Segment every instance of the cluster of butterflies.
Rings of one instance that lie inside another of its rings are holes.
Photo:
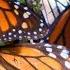
[[[1,64],[0,63],[1,70],[70,70],[70,52],[65,48],[61,46],[59,46],[55,47],[48,44],[38,44],[33,45],[23,45],[23,47],[22,47],[19,44],[18,47],[13,46],[13,49],[16,49],[16,54],[17,52],[16,56],[14,51],[14,54],[10,55],[10,53],[5,53],[1,52],[0,54],[0,58]],[[33,43],[33,40],[36,41],[40,39],[41,41],[39,42],[43,42],[43,36],[44,38],[47,34],[48,36],[49,30],[46,24],[45,25],[45,21],[36,15],[35,12],[34,12],[27,6],[21,5],[17,2],[12,2],[8,0],[0,0],[0,41],[2,41],[8,43],[6,42],[11,42],[17,40],[24,40],[26,39],[32,43]],[[11,47],[11,46],[10,47],[11,49],[8,49],[13,51]],[[20,50],[20,46],[21,48]],[[16,60],[16,64],[15,62]],[[15,61],[12,61],[13,60]]]

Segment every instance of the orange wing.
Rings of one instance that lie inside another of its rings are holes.
[[[3,8],[1,9],[0,10],[0,28],[2,31],[3,32],[7,31],[8,29],[9,31],[9,26],[11,23],[12,26],[16,26],[17,22],[17,20],[15,16],[12,12],[8,11],[6,11],[3,9],[10,10],[10,8],[7,2],[3,0],[0,0],[0,8]],[[8,19],[8,20],[7,21],[7,19]],[[8,21],[9,21],[9,22],[8,23]],[[10,21],[10,24],[9,23]]]
[[[0,7],[6,9],[10,9],[10,8],[7,2],[5,1],[7,0],[0,0]]]
[[[50,54],[44,51],[45,53],[44,55],[43,51],[41,51],[43,46],[44,49],[43,45],[40,45],[42,47],[39,48],[39,45],[32,45],[26,44],[23,45],[17,45],[15,48],[13,45],[13,48],[8,48],[8,51],[4,52],[6,50],[2,50],[4,51],[0,53],[0,59],[2,62],[1,63],[2,67],[1,68],[7,69],[11,68],[9,69],[16,70],[69,70],[68,66],[70,65],[66,66],[68,65],[64,63],[67,62],[69,62],[70,63],[69,57],[67,60],[60,58],[62,57],[57,55],[60,53],[55,51],[52,52],[53,55],[53,53],[54,52],[56,53],[54,54],[59,53],[56,55],[55,56],[57,57],[55,58],[52,56],[54,55],[51,56],[47,54]],[[55,48],[54,46],[53,50],[55,49],[61,51],[60,50],[62,49],[56,49],[58,47]],[[36,48],[38,47],[39,49]],[[62,50],[64,50],[63,48]]]

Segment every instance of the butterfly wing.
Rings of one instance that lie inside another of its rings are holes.
[[[26,39],[30,40],[33,39],[31,40],[36,40],[44,37],[45,35],[46,37],[47,32],[47,28],[45,24],[44,25],[44,21],[37,16],[32,10],[31,11],[29,7],[28,9],[28,7],[23,5],[19,5],[15,3],[9,1],[5,1],[1,0],[2,5],[0,4],[1,9],[0,12],[1,16],[0,14],[0,22],[1,20],[0,29],[1,32],[0,35],[1,33],[0,40],[6,41],[10,41],[17,40],[17,39],[22,40],[24,38],[28,38]],[[4,7],[3,7],[3,4],[8,6]],[[1,19],[2,18],[4,19]]]
[[[52,70],[69,70],[70,69],[68,64],[70,64],[70,59],[69,61],[70,55],[69,55],[70,53],[67,49],[62,46],[59,46],[55,47],[54,44],[52,48],[51,46],[53,45],[45,44],[40,44],[32,45],[28,44],[24,44],[22,45],[16,45],[15,47],[13,46],[12,48],[8,48],[8,50],[3,50],[2,48],[0,55],[1,56],[0,59],[2,58],[6,64],[7,65],[9,65],[7,66],[6,66],[2,63],[1,63],[5,69],[9,67],[12,67],[14,70],[16,67],[16,70],[20,69],[21,70],[36,70],[34,69],[41,70],[48,70],[46,69],[50,70],[54,69]],[[49,52],[49,48],[53,49],[52,50],[52,52]],[[65,56],[66,57],[65,54],[69,56],[67,58],[62,57]],[[63,54],[65,55],[61,55],[61,53]],[[65,51],[66,50],[66,52],[62,52]],[[69,52],[69,54],[66,53]]]

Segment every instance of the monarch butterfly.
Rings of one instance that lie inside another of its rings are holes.
[[[60,46],[55,47],[51,47],[51,45],[45,44],[40,44],[32,45],[26,44],[28,45],[19,45],[17,48],[17,45],[6,49],[9,49],[9,51],[3,50],[5,48],[1,49],[0,50],[1,50],[0,53],[0,69],[3,70],[70,70],[70,52],[64,48]],[[20,40],[24,37],[27,37],[29,39],[37,39],[41,38],[47,34],[47,30],[43,20],[36,16],[34,12],[32,11],[26,6],[19,5],[15,3],[11,2],[8,0],[0,0],[0,40],[6,41],[10,41],[18,39]],[[11,51],[13,52],[10,52]]]
[[[16,40],[16,39],[23,40],[21,39],[26,38],[30,40],[32,39],[36,40],[40,38],[44,38],[42,37],[45,36],[47,33],[47,29],[46,25],[43,20],[38,17],[34,12],[30,10],[31,9],[26,6],[23,6],[18,4],[14,2],[12,2],[8,0],[0,0],[0,40],[4,41],[4,42]]]
[[[70,51],[68,50],[64,47],[60,45],[56,46],[54,44],[52,48],[52,45],[46,44],[47,43],[43,44],[45,43],[41,44],[34,44],[36,45],[28,44],[17,45],[10,47],[8,45],[7,50],[3,48],[4,49],[0,49],[0,70],[70,70]]]

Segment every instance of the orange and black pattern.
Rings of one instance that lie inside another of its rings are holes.
[[[60,45],[56,46],[52,45],[54,46],[47,44],[38,44],[32,45],[28,44],[25,44],[21,45],[17,45],[10,47],[8,45],[8,48],[7,46],[8,50],[4,49],[5,48],[1,49],[0,56],[0,69],[3,70],[70,70],[70,51],[65,48],[65,47]]]
[[[5,42],[17,40],[23,40],[21,39],[25,38],[31,41],[32,43],[34,39],[35,40],[39,40],[41,37],[41,43],[41,44],[34,43],[34,45],[30,44],[15,45],[15,44],[10,45],[0,48],[0,70],[70,70],[70,50],[66,49],[64,46],[58,45],[58,46],[47,44],[42,43],[43,42],[42,38],[46,36],[47,35],[49,30],[48,30],[46,25],[44,21],[33,12],[29,7],[15,3],[16,2],[11,2],[8,0],[0,0],[0,40],[4,41]]]
[[[28,40],[32,40],[30,39],[35,40],[42,38],[46,35],[47,35],[47,31],[48,31],[47,27],[44,21],[37,16],[34,12],[30,10],[31,9],[26,6],[23,6],[18,4],[14,2],[10,2],[9,0],[0,0],[0,40],[5,41],[3,42],[8,41],[19,40],[17,39],[22,40],[23,38],[27,38]]]

